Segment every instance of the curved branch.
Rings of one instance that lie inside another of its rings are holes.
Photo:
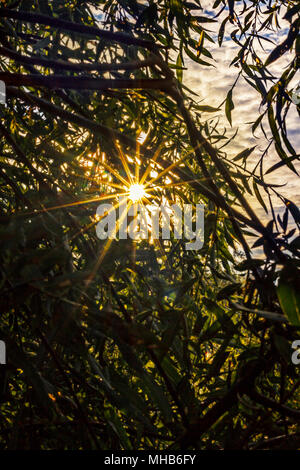
[[[128,34],[117,32],[113,32],[101,29],[95,26],[89,26],[72,22],[58,18],[51,17],[46,15],[24,11],[18,11],[5,8],[0,8],[0,17],[5,18],[17,19],[18,20],[35,24],[40,24],[52,27],[75,32],[80,34],[87,35],[116,42],[123,44],[139,46],[143,47],[149,50],[156,50],[157,46],[150,41],[134,37]]]
[[[43,86],[48,88],[61,89],[97,90],[118,89],[153,89],[164,90],[170,87],[172,82],[170,80],[162,79],[105,79],[82,77],[78,77],[59,75],[46,76],[31,74],[26,75],[22,74],[14,73],[0,72],[0,79],[4,81],[7,86],[29,86],[34,87]]]
[[[255,390],[251,390],[248,394],[254,401],[264,406],[280,413],[285,416],[299,420],[300,416],[300,410],[294,409],[282,404],[278,403],[275,401],[267,397],[260,394],[256,391]]]
[[[76,72],[95,71],[100,71],[102,72],[118,70],[136,70],[154,64],[155,62],[153,58],[143,60],[120,63],[74,63],[62,60],[61,59],[55,60],[37,56],[25,56],[9,48],[1,46],[0,51],[1,55],[12,59],[19,63],[42,66],[54,69],[62,69]]]

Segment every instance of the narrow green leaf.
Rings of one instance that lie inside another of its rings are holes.
[[[183,76],[183,74],[182,65],[183,67],[182,60],[180,52],[177,57],[176,66],[177,66],[176,71],[177,78],[180,83],[182,82]]]
[[[225,106],[225,114],[231,126],[232,124],[232,120],[231,113],[234,108],[234,104],[232,98],[232,90],[231,88],[227,94]]]
[[[258,187],[254,179],[253,182],[253,188],[256,196],[258,200],[264,209],[267,214],[268,212],[268,211],[265,203],[258,189]]]
[[[291,323],[296,326],[300,326],[300,273],[298,269],[294,266],[286,266],[281,272],[281,273],[277,289],[277,295],[282,309],[284,313],[288,318]]]
[[[233,161],[237,161],[242,159],[246,159],[254,150],[256,147],[255,145],[254,147],[244,150],[237,155],[233,158]]]

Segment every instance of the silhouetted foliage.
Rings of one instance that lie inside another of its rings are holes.
[[[0,445],[2,449],[217,449],[299,448],[299,367],[291,362],[292,342],[300,337],[300,275],[299,210],[293,201],[280,196],[280,187],[265,182],[263,166],[250,173],[246,163],[254,148],[245,149],[232,159],[226,154],[224,145],[232,142],[217,126],[218,115],[223,112],[231,125],[234,106],[234,86],[220,108],[201,104],[185,84],[187,57],[198,63],[204,74],[214,62],[208,46],[213,42],[224,48],[224,39],[233,41],[240,47],[234,62],[238,79],[245,79],[261,96],[263,111],[252,127],[267,129],[281,161],[266,171],[296,171],[293,163],[299,157],[287,136],[286,115],[293,103],[288,87],[299,66],[299,2],[276,1],[215,1],[209,14],[198,1],[161,0],[21,1],[1,1],[0,79],[6,83],[7,105],[1,105],[0,174],[1,211],[0,218],[1,261],[0,336],[7,343],[7,366],[1,366]],[[200,251],[185,251],[184,241],[172,238],[159,249],[148,241],[114,240],[103,258],[106,241],[97,239],[95,216],[100,197],[111,193],[109,171],[102,168],[105,160],[118,176],[127,178],[120,154],[141,160],[141,175],[151,162],[159,172],[172,166],[161,178],[156,196],[205,206],[205,240]],[[247,202],[249,193],[265,208],[272,193],[279,195],[286,210],[281,217],[270,211],[266,226]],[[264,63],[257,53],[257,41],[268,42],[268,31],[275,31],[283,13],[290,26]],[[289,50],[293,51],[291,62],[279,78],[272,75],[268,67]],[[221,22],[218,34],[211,34],[208,26],[225,10],[227,17]],[[137,143],[142,131],[146,136],[144,143]],[[295,228],[288,230],[289,219],[294,221]],[[168,187],[168,177],[178,184]],[[264,250],[260,257],[252,247]]]

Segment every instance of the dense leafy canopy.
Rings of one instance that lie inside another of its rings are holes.
[[[267,171],[294,171],[298,155],[287,135],[286,116],[293,104],[289,85],[299,66],[299,3],[295,1],[214,1],[209,12],[201,8],[201,1],[157,0],[2,1],[0,50],[1,78],[6,84],[7,104],[1,106],[0,140],[1,248],[0,338],[6,341],[8,364],[1,367],[0,447],[12,449],[214,449],[299,448],[299,367],[291,362],[291,343],[299,338],[300,312],[299,292],[300,214],[294,202],[281,196],[285,214],[277,218],[272,210],[267,227],[248,203],[249,193],[264,207],[278,188],[266,183],[261,164],[255,172],[247,170],[247,160],[254,148],[245,149],[232,160],[225,152],[233,143],[218,127],[215,116],[221,110],[230,122],[235,100],[231,88],[221,109],[202,104],[185,83],[187,59],[193,59],[204,72],[214,64],[209,44],[233,40],[240,48],[234,61],[239,79],[245,79],[260,95],[264,110],[253,126],[253,132],[259,125],[271,133],[270,143],[281,160]],[[165,169],[154,196],[184,203],[205,204],[205,240],[200,251],[185,251],[184,240],[172,239],[158,247],[146,241],[114,240],[103,258],[105,242],[96,237],[95,216],[100,197],[112,193],[118,177],[126,178],[125,157],[139,160],[141,175],[151,162],[157,171]],[[284,14],[290,25],[280,45],[274,46],[266,61],[260,58],[260,44],[268,40],[268,32],[280,31],[280,19]],[[276,78],[269,67],[288,51],[292,51],[290,65]],[[264,248],[260,257],[249,246],[249,238],[253,246]],[[218,23],[217,34],[210,33],[209,25]],[[288,232],[288,219],[293,220],[295,228]]]

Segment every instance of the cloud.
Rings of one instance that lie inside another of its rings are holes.
[[[221,47],[206,41],[205,46],[213,54],[215,67],[206,67],[196,63],[187,57],[185,64],[188,70],[184,72],[184,83],[199,96],[202,104],[218,107],[225,99],[228,91],[234,83],[241,68],[229,66],[239,50],[239,46],[234,43],[227,34]],[[260,107],[260,95],[241,76],[233,91],[233,99],[235,107],[232,113],[233,128],[231,128],[224,114],[224,104],[220,117],[219,130],[226,128],[229,136],[233,135],[238,127],[238,136],[226,148],[229,155],[233,156],[244,149],[257,145],[256,151],[252,155],[249,161],[249,169],[252,169],[268,145],[268,141],[258,127],[255,138],[252,134],[251,125],[265,108]],[[286,167],[282,168],[267,176],[266,181],[270,183],[286,185],[277,191],[300,205],[299,177]],[[299,149],[300,145],[299,118],[295,105],[292,104],[286,119],[289,137],[297,153],[300,153]],[[268,70],[278,79],[289,64],[293,56],[291,52],[287,53],[271,65]],[[281,160],[272,146],[264,158],[264,169],[267,169]],[[265,51],[256,40],[257,54],[264,62],[275,45],[268,42],[264,43]],[[279,44],[286,37],[286,28],[277,32],[270,32],[268,36],[274,43]],[[216,33],[222,20],[228,13],[224,11],[217,24],[209,24],[212,37],[216,38]],[[266,221],[268,219],[255,197],[249,199]],[[276,211],[281,211],[282,203],[277,197],[273,197],[273,201]],[[294,88],[300,79],[299,70],[291,84]],[[201,1],[202,6],[207,9],[213,4],[209,1]],[[300,173],[300,161],[294,164]],[[204,119],[211,118],[210,114],[203,114]],[[234,26],[229,24],[229,31]],[[268,131],[267,136],[272,135]]]

